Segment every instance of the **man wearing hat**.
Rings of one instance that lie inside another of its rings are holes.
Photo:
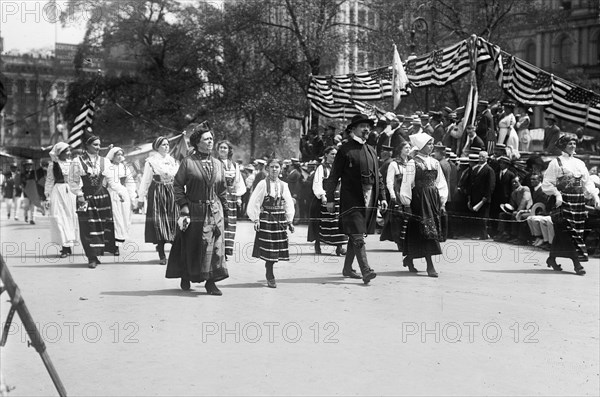
[[[23,203],[24,220],[32,225],[35,224],[34,218],[36,206],[41,208],[41,201],[38,188],[38,182],[41,178],[39,173],[34,170],[34,163],[32,159],[27,159],[22,163],[23,169],[20,178],[21,187],[23,192]]]
[[[419,116],[417,115],[413,115],[411,121],[411,125],[408,131],[408,136],[415,134],[423,132],[423,130],[421,120]]]
[[[430,126],[434,129],[430,135],[434,138],[434,143],[441,142],[443,138],[445,133],[445,129],[442,120],[442,114],[439,112],[431,112],[431,122]]]
[[[2,183],[3,196],[4,196],[7,207],[8,220],[11,216],[12,209],[14,206],[14,219],[18,221],[18,210],[20,207],[20,200],[22,192],[20,181],[20,175],[18,172],[18,166],[16,161],[9,166],[9,171],[5,173],[5,177]]]
[[[473,148],[477,148],[481,150],[485,150],[485,145],[483,140],[476,134],[476,128],[472,125],[467,125],[465,133],[459,146],[460,150],[459,149],[458,155],[466,154],[470,153]]]
[[[335,158],[330,175],[324,182],[329,212],[335,212],[334,196],[337,183],[341,178],[340,199],[340,229],[349,236],[349,241],[342,274],[346,277],[361,278],[351,267],[355,256],[361,269],[363,283],[367,284],[377,276],[374,270],[370,268],[367,258],[364,238],[364,234],[373,234],[375,230],[377,214],[377,204],[381,205],[382,210],[387,209],[387,202],[385,198],[385,186],[379,173],[378,160],[375,150],[365,143],[373,123],[366,114],[360,114],[353,117],[348,127],[350,134],[350,140],[341,146]]]
[[[490,140],[495,141],[496,140],[494,124],[493,116],[489,107],[489,101],[482,100],[478,102],[477,108],[478,116],[476,120],[476,132],[477,136],[481,138],[485,145]]]
[[[453,210],[452,205],[452,199],[455,194],[458,187],[458,171],[456,165],[450,162],[448,159],[449,152],[445,146],[439,142],[434,145],[432,157],[438,161],[448,185],[448,197],[446,203],[446,208],[449,210]],[[442,227],[445,235],[449,238],[454,238],[453,228],[447,214],[442,214]]]
[[[472,216],[478,218],[473,221],[477,239],[485,240],[489,237],[487,229],[488,225],[487,218],[489,218],[493,192],[495,191],[496,179],[495,173],[487,163],[489,154],[485,151],[480,151],[479,154],[469,154],[469,161],[471,165],[467,185],[467,204]]]
[[[507,156],[501,156],[497,159],[499,170],[496,176],[496,182],[491,204],[492,204],[490,211],[491,218],[497,219],[500,212],[500,204],[509,202],[513,188],[512,181],[515,175],[509,168],[511,161]]]
[[[431,136],[433,136],[434,129],[432,125],[430,124],[430,120],[431,118],[429,114],[423,114],[420,116],[423,132],[424,132]],[[435,143],[435,138],[434,141]]]
[[[556,144],[560,136],[560,129],[557,125],[557,118],[552,114],[550,114],[544,117],[548,125],[544,128],[543,151],[550,154],[556,154],[558,155],[562,152],[556,148]]]

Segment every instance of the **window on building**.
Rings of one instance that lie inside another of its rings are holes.
[[[524,60],[532,64],[535,64],[536,60],[536,47],[535,43],[531,42],[530,42],[526,44],[525,49]]]
[[[358,11],[358,19],[357,24],[360,26],[364,26],[366,23],[366,11],[362,9]]]
[[[570,64],[571,62],[571,43],[570,39],[566,36],[565,36],[560,40],[559,44],[559,48],[558,61],[563,64]]]

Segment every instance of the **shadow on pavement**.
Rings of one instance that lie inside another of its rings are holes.
[[[202,291],[193,289],[188,291],[184,291],[179,289],[153,290],[145,290],[123,291],[105,291],[100,293],[101,295],[120,296],[137,296],[141,297],[150,296],[177,296],[196,297],[202,295],[208,295],[204,290],[202,286]]]
[[[483,272],[501,273],[510,274],[536,274],[534,275],[547,274],[557,275],[564,274],[575,274],[574,271],[569,271],[567,268],[562,271],[554,271],[551,269],[539,268],[541,269],[523,269],[501,270],[480,270]]]

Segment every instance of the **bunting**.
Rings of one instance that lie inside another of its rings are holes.
[[[69,134],[68,144],[74,149],[80,146],[84,137],[84,133],[89,130],[91,131],[95,110],[95,103],[90,99],[85,102],[81,109],[79,114],[75,120],[74,125]]]

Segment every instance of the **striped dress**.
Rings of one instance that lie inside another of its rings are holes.
[[[318,227],[319,239],[322,243],[335,246],[346,244],[348,240],[348,236],[341,232],[339,225],[340,199],[340,184],[339,181],[334,194],[335,211],[331,213],[327,210],[327,206],[322,204],[320,206],[320,218],[318,222]],[[319,192],[323,195],[326,193],[322,186],[322,181],[328,178],[331,172],[331,164],[324,164],[320,165],[315,173],[315,178],[313,182],[313,192]],[[322,176],[318,179],[317,174]],[[315,186],[316,184],[320,184],[320,186]]]
[[[224,166],[225,178],[227,186],[227,193],[228,219],[227,226],[225,230],[225,253],[228,257],[233,255],[236,230],[237,216],[237,199],[246,193],[246,186],[242,177],[241,176],[238,165],[229,159],[227,160],[221,160]]]
[[[102,255],[105,251],[114,252],[116,248],[115,243],[113,216],[110,195],[104,184],[105,180],[110,187],[117,188],[115,181],[106,171],[106,164],[107,160],[97,155],[93,162],[88,154],[84,153],[71,163],[69,178],[69,186],[76,195],[83,193],[84,198],[87,202],[87,208],[78,206],[77,211],[81,241],[86,255],[90,259]]]
[[[248,216],[254,222],[259,221],[259,230],[256,234],[254,244],[252,256],[269,262],[285,261],[289,261],[289,254],[287,230],[287,224],[293,220],[294,212],[294,206],[292,197],[287,184],[280,180],[272,181],[268,178],[259,182],[250,198],[248,206]]]

